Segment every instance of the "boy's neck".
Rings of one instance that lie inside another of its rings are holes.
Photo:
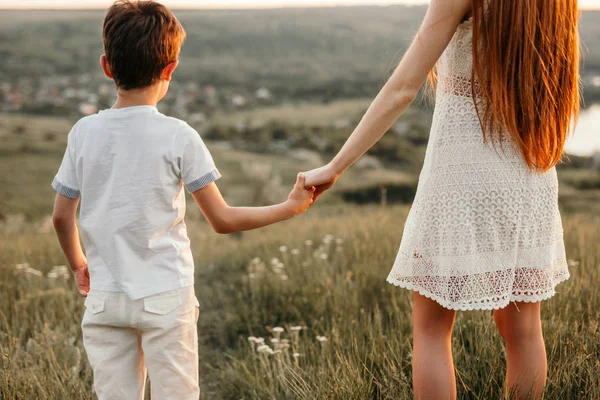
[[[159,90],[154,85],[146,88],[129,90],[117,89],[117,99],[112,108],[115,109],[138,106],[151,106],[156,107],[161,98],[159,96]]]

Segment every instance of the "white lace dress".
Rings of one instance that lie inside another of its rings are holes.
[[[562,226],[558,206],[558,183],[555,168],[545,173],[531,172],[517,149],[508,139],[500,144],[485,143],[471,93],[472,55],[471,51],[472,21],[461,24],[439,61],[435,109],[429,141],[415,199],[406,222],[399,252],[392,270],[387,279],[392,284],[417,291],[449,309],[463,310],[503,308],[513,301],[537,302],[551,297],[555,292],[555,286],[569,277],[564,247]]]

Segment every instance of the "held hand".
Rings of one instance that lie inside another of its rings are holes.
[[[90,288],[90,278],[87,264],[86,264],[72,271],[73,272],[78,291],[83,297],[87,297],[87,293],[89,292]]]
[[[306,188],[305,177],[302,173],[298,174],[296,183],[293,188],[288,197],[288,202],[292,209],[295,216],[303,213],[312,205],[314,201],[313,197],[314,197],[315,188],[311,186],[311,187]]]
[[[323,192],[331,188],[336,182],[339,176],[329,164],[318,168],[304,173],[305,177],[305,186],[312,186],[316,188],[314,196],[315,201]]]

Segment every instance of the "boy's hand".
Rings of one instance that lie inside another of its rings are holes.
[[[306,177],[305,184],[316,187],[314,198],[315,201],[323,192],[331,188],[335,184],[338,179],[340,175],[336,172],[330,164],[321,167],[304,173]]]
[[[77,268],[73,272],[78,290],[82,297],[86,297],[90,289],[90,278],[87,264]]]
[[[294,187],[288,197],[287,203],[289,204],[295,216],[304,213],[314,202],[314,197],[315,187],[305,188],[305,177],[303,173],[299,173]]]

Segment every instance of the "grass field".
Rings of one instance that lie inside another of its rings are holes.
[[[384,280],[394,258],[406,212],[405,207],[318,206],[299,219],[236,237],[214,235],[204,222],[192,219],[188,226],[197,263],[196,292],[202,308],[199,321],[201,377],[205,399],[407,399],[411,397],[411,355],[410,292],[386,284]],[[90,399],[92,375],[82,347],[79,324],[83,311],[83,302],[74,289],[72,279],[49,278],[47,274],[64,261],[55,237],[42,226],[32,226],[17,233],[0,235],[0,344],[2,356],[0,371],[0,399]],[[600,291],[597,284],[600,277],[600,217],[572,214],[564,216],[565,236],[573,278],[558,287],[558,294],[543,305],[543,319],[550,367],[546,399],[600,399]],[[459,312],[453,341],[460,399],[497,399],[501,397],[504,367],[503,348],[489,312]],[[263,337],[277,354],[258,353],[247,337]],[[43,273],[40,277],[23,268],[22,262]],[[285,333],[274,332],[273,327],[285,327]],[[289,330],[294,325],[303,327],[298,333]],[[328,341],[320,342],[316,336],[325,336]],[[280,335],[276,345],[269,340]]]
[[[50,184],[60,164],[66,145],[67,135],[75,121],[59,118],[0,114],[0,231],[4,220],[17,218],[26,222],[34,222],[47,217],[51,212],[55,193]],[[317,156],[317,160],[305,159],[294,157],[294,153],[283,150],[279,152],[273,151],[268,154],[258,154],[240,150],[234,150],[222,143],[208,143],[209,148],[225,177],[217,182],[226,199],[233,205],[263,204],[283,199],[293,184],[297,172],[320,166],[327,158]],[[341,179],[337,189],[356,188],[356,182],[369,182],[374,185],[412,181],[416,179],[400,171],[385,169],[374,170],[354,168]],[[296,112],[289,113],[290,107],[279,107],[279,115],[270,107],[263,114],[279,120],[291,121],[299,116]],[[335,103],[321,110],[327,116],[354,107],[352,102],[339,104]],[[193,216],[199,216],[196,210],[189,208]],[[316,109],[316,107],[305,106],[306,109]],[[324,201],[333,202],[331,198]]]
[[[384,282],[395,257],[408,206],[357,206],[342,203],[335,194],[328,194],[307,214],[295,220],[248,233],[224,236],[214,234],[191,202],[186,218],[196,261],[196,293],[202,307],[199,320],[201,380],[204,399],[411,399],[411,293]],[[54,195],[49,185],[63,154],[70,123],[61,119],[5,115],[0,118],[0,379],[0,399],[92,399],[92,374],[83,349],[80,327],[83,304],[68,273],[63,273],[65,261],[48,220]],[[564,171],[561,202],[571,279],[558,287],[557,295],[543,304],[543,320],[550,368],[546,399],[600,399],[600,243],[598,190],[575,190],[575,186],[595,178]],[[457,318],[453,343],[460,399],[501,399],[504,369],[503,346],[489,312],[460,312]],[[211,148],[225,177],[218,183],[232,204],[253,204],[283,200],[296,171],[314,166],[279,154],[251,154],[212,143]],[[392,169],[362,171],[353,167],[340,186],[351,187],[358,181],[402,182],[412,178]],[[256,351],[263,339],[271,350]]]
[[[264,107],[263,109],[223,113],[217,113],[214,118],[216,124],[226,124],[238,121],[250,121],[250,125],[262,125],[268,122],[282,122],[295,126],[327,126],[333,122],[346,119],[350,117],[362,116],[369,106],[371,101],[370,99],[340,100],[328,106],[316,103],[290,104],[280,106]]]

